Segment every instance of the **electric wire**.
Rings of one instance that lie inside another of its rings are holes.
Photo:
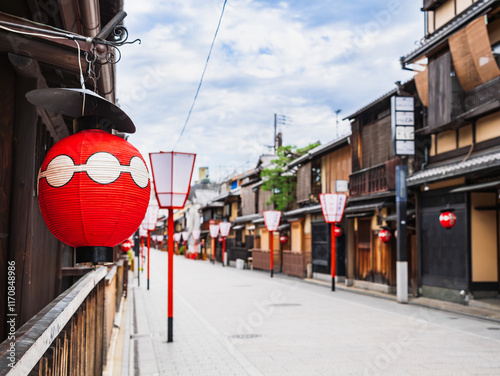
[[[192,104],[185,122],[183,127],[177,140],[172,150],[174,150],[178,143],[182,137],[189,121],[191,115],[199,93],[202,85],[203,81],[211,55],[219,30],[226,6],[227,0],[225,0],[222,9],[217,28],[216,29],[212,43],[209,51],[203,71],[201,76],[200,81],[193,100]]]

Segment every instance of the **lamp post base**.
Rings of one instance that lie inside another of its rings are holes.
[[[331,291],[335,291],[335,277],[332,277]]]
[[[272,268],[270,272],[270,277],[273,278],[273,276],[274,272],[273,274],[274,270]]]
[[[168,333],[167,342],[173,342],[173,317],[168,317]]]
[[[101,263],[109,263],[113,262],[113,247],[89,246],[87,247],[76,247],[76,263],[91,263],[95,265]]]

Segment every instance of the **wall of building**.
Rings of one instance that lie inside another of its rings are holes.
[[[497,202],[497,197],[496,193],[471,193],[471,244],[472,278],[472,282],[494,282],[498,281],[498,266],[497,229],[497,213],[495,209]],[[478,210],[479,207],[490,207],[490,210]]]
[[[488,140],[493,138],[500,137],[500,111],[490,115],[483,118],[477,120],[476,127],[476,142],[480,142]]]
[[[351,159],[352,155],[351,144],[346,146],[326,155],[321,158],[322,192],[326,193],[335,192],[335,180],[349,180],[349,175],[351,174],[352,164]]]

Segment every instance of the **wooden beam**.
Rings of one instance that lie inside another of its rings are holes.
[[[23,77],[35,79],[37,82],[37,89],[44,89],[48,87],[41,73],[38,63],[34,60],[28,57],[13,54],[9,54],[9,59],[12,65],[18,74]],[[38,107],[38,113],[49,130],[53,138],[57,141],[68,136],[69,136],[69,131],[61,114],[57,114]]]

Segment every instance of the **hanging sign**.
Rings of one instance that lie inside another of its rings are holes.
[[[341,221],[344,211],[346,203],[347,198],[347,194],[327,193],[323,194],[320,194],[320,202],[324,218],[327,223],[337,223]]]
[[[196,241],[200,238],[201,232],[202,231],[198,229],[194,229],[193,231],[192,229],[192,235],[195,241]]]
[[[391,99],[391,124],[393,147],[395,155],[414,155],[415,153],[414,131],[415,125],[414,97],[409,97],[393,96]]]
[[[269,231],[277,231],[277,230],[279,226],[281,215],[281,211],[278,211],[270,210],[268,211],[263,211],[263,213],[266,229]]]

